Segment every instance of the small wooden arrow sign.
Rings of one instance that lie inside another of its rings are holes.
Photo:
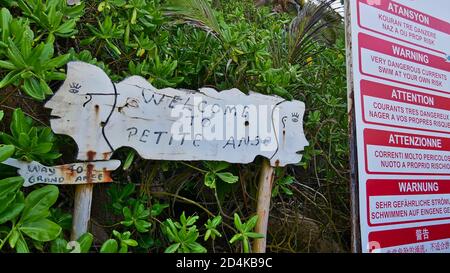
[[[66,185],[70,184],[73,185],[93,183],[113,182],[109,172],[117,169],[121,163],[119,160],[114,160],[94,162],[84,162],[53,166],[46,166],[34,161],[28,162],[18,160],[16,159],[10,158],[1,163],[18,168],[18,173],[25,179],[23,186],[29,186],[42,183],[45,184]]]

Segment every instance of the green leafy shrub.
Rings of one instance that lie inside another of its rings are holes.
[[[26,161],[34,160],[39,162],[50,163],[62,155],[58,152],[55,143],[55,139],[54,135],[49,127],[34,126],[31,118],[24,115],[21,109],[16,109],[13,113],[10,129],[11,131],[11,135],[4,133],[0,133],[0,137],[3,143],[14,146],[15,150],[14,156],[22,159]]]
[[[16,176],[4,178],[0,180],[0,250],[2,250],[7,241],[10,248],[22,253],[31,251],[29,245],[31,243],[38,249],[42,249],[41,243],[55,240],[60,234],[62,230],[61,226],[50,220],[51,213],[50,208],[54,205],[57,200],[59,193],[58,187],[52,185],[48,185],[34,190],[25,196],[22,187],[24,182],[23,178]],[[20,109],[16,109],[13,114],[11,125],[11,131],[13,136],[1,133],[2,140],[7,144],[0,144],[0,163],[13,156],[18,156],[30,160],[52,160],[57,157],[51,151],[53,146],[52,139],[53,135],[48,128],[39,128],[33,127],[32,120],[24,115]],[[0,112],[0,120],[3,120],[3,112]]]
[[[171,219],[167,219],[162,227],[167,236],[169,240],[172,244],[166,248],[165,252],[168,253],[204,253],[208,251],[204,248],[201,244],[197,242],[199,235],[199,230],[195,224],[199,217],[197,216],[189,216],[187,219],[184,212],[180,215],[180,222],[174,221]]]
[[[65,78],[64,74],[56,70],[58,68],[64,65],[69,59],[69,55],[65,54],[53,58],[54,53],[54,49],[52,41],[42,42],[37,45],[34,44],[35,37],[26,20],[13,18],[8,9],[2,7],[0,15],[0,24],[1,33],[0,50],[0,68],[9,72],[3,75],[3,79],[0,82],[0,89],[10,85],[19,86],[25,93],[33,98],[40,100],[44,99],[46,95],[51,95],[52,91],[48,84],[51,80],[61,80]]]
[[[50,214],[49,208],[56,202],[59,192],[57,187],[52,185],[48,185],[33,191],[25,197],[20,190],[23,183],[23,179],[19,177],[13,177],[0,180],[0,199],[4,208],[0,217],[0,224],[2,228],[2,233],[7,234],[3,238],[0,245],[0,251],[7,241],[10,247],[20,253],[29,252],[29,247],[27,242],[25,236],[37,242],[47,242],[56,239],[61,231],[61,227],[47,218]],[[11,222],[11,225],[2,226],[7,222]]]
[[[130,247],[134,247],[138,246],[138,242],[133,239],[129,238],[131,237],[131,233],[128,231],[121,233],[115,230],[114,229],[113,234],[116,239],[110,239],[104,242],[100,250],[100,253],[127,253],[129,248]]]
[[[250,238],[258,239],[259,238],[264,238],[264,236],[263,235],[258,233],[252,232],[256,224],[258,217],[257,215],[256,215],[252,217],[246,222],[242,223],[242,222],[238,214],[234,214],[234,224],[238,231],[238,233],[233,236],[230,241],[231,245],[232,244],[238,241],[242,241],[242,246],[244,254],[245,253],[249,253],[250,251]]]

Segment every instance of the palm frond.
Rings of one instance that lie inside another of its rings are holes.
[[[291,21],[286,34],[280,41],[274,40],[271,46],[275,64],[281,65],[284,62],[303,65],[308,62],[308,58],[312,57],[322,50],[322,45],[333,43],[337,37],[336,32],[342,21],[342,17],[333,9],[332,4],[337,0],[322,0],[318,1],[308,1],[299,11],[296,17]]]
[[[201,28],[211,33],[216,36],[221,34],[221,29],[217,19],[214,14],[213,10],[208,3],[204,0],[168,0],[165,9],[165,15],[175,17],[181,18],[185,22]]]
[[[291,23],[289,27],[288,44],[289,50],[288,59],[290,63],[298,63],[302,64],[310,57],[314,54],[316,42],[329,42],[326,35],[327,31],[334,31],[337,26],[336,23],[339,22],[340,18],[339,14],[335,12],[331,6],[336,0],[325,0],[317,3],[312,1],[307,2],[306,4],[297,16]]]

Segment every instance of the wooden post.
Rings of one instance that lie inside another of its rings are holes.
[[[94,184],[85,184],[83,185],[77,185],[75,190],[74,207],[73,220],[71,236],[71,240],[76,240],[82,235],[88,231],[89,221],[90,217],[91,207],[93,188]]]
[[[73,222],[72,225],[71,240],[76,240],[87,231],[88,233],[92,199],[93,194],[94,180],[92,175],[97,171],[95,168],[103,170],[102,176],[104,181],[108,182],[112,181],[110,170],[115,170],[121,165],[120,161],[116,160],[109,160],[111,153],[105,154],[104,161],[91,162],[95,157],[95,153],[88,153],[89,161],[87,164],[86,170],[87,184],[77,185],[75,189]]]
[[[264,159],[262,164],[262,168],[260,173],[258,195],[257,206],[257,210],[258,220],[255,228],[255,232],[259,233],[264,235],[264,238],[259,239],[255,239],[253,246],[253,253],[266,253],[267,232],[269,215],[271,196],[274,177],[274,168],[270,164],[268,160]]]

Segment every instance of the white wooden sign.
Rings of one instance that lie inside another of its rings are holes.
[[[110,172],[116,169],[120,166],[120,160],[115,160],[92,162],[84,162],[53,166],[46,166],[34,161],[30,162],[20,161],[16,159],[10,158],[1,163],[18,168],[18,173],[24,178],[24,182],[23,186],[27,187],[37,184],[52,184],[57,185],[99,183],[112,182]]]
[[[198,91],[172,88],[158,89],[154,87],[144,78],[137,76],[130,77],[116,84],[111,81],[104,71],[93,65],[82,62],[70,62],[67,66],[67,78],[55,94],[45,105],[52,110],[51,128],[55,133],[69,135],[74,139],[78,147],[77,160],[91,162],[99,160],[106,161],[117,148],[124,147],[134,148],[143,158],[158,160],[205,160],[226,161],[232,163],[250,163],[259,155],[266,157],[272,166],[281,166],[297,163],[302,159],[300,153],[308,143],[304,135],[303,128],[304,103],[299,101],[288,101],[276,96],[269,96],[256,93],[244,94],[236,88],[219,92],[210,88],[203,88]],[[78,185],[75,194],[75,203],[72,233],[72,238],[76,239],[88,229],[92,196],[92,185]],[[264,186],[260,186],[257,212],[260,217],[256,227],[257,232],[266,233],[270,200],[270,188],[273,183],[273,171],[265,166],[261,175]],[[255,247],[255,252],[263,252],[265,248],[265,240],[261,239]]]
[[[283,166],[287,164],[297,163],[302,159],[300,153],[308,143],[303,132],[304,103],[299,101],[288,101],[276,96],[269,96],[256,93],[244,94],[236,88],[219,92],[210,88],[203,88],[197,91],[171,88],[157,89],[141,76],[131,76],[115,85],[99,67],[83,62],[69,62],[67,70],[67,78],[57,92],[44,106],[52,109],[51,127],[55,133],[69,135],[76,141],[79,149],[77,159],[82,160],[107,160],[113,151],[121,147],[130,147],[136,150],[143,158],[159,160],[214,160],[235,163],[251,163],[258,154],[269,159],[272,166]]]

